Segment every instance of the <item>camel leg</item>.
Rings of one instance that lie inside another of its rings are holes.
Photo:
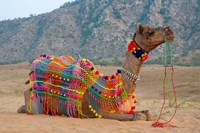
[[[149,111],[150,110],[144,110],[142,111],[136,111],[135,114],[111,114],[103,112],[102,117],[108,119],[112,119],[122,121],[133,121],[142,120],[149,121],[153,119],[151,119],[151,115]]]
[[[16,111],[19,113],[27,113],[27,109],[26,111],[27,107],[27,106],[29,102],[29,98],[30,94],[29,95],[30,91],[28,88],[24,93],[25,103],[25,105],[23,105]]]
[[[141,113],[145,115],[146,117],[146,121],[152,121],[152,119],[153,121],[152,116],[149,110],[144,110],[140,111],[136,111],[135,113]]]
[[[37,103],[37,101],[33,99],[33,100],[30,99],[30,89],[28,89],[24,92],[25,104],[26,105],[23,105],[18,109],[18,113],[24,113],[36,115],[39,114]],[[29,101],[31,100],[31,102]]]
[[[25,105],[23,105],[19,108],[18,108],[17,112],[20,113],[26,113],[26,109]]]
[[[102,118],[111,119],[122,121],[131,121],[142,120],[146,120],[146,115],[142,113],[138,112],[139,113],[131,114],[114,114],[104,113],[102,114]]]

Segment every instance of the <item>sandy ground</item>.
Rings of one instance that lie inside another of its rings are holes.
[[[24,102],[23,93],[28,86],[23,85],[27,78],[28,79],[28,63],[19,63],[21,64],[5,65],[1,65],[0,68],[0,133],[11,133],[15,132],[26,133],[41,133],[45,132],[52,133],[50,132],[69,133],[108,133],[155,133],[170,133],[172,132],[181,133],[185,132],[190,133],[200,133],[200,67],[181,67],[175,66],[174,80],[177,93],[178,103],[178,109],[175,118],[169,123],[178,126],[178,128],[155,128],[151,127],[152,121],[144,121],[124,122],[115,120],[99,119],[79,119],[53,116],[41,115],[35,116],[23,114],[17,114],[16,111]],[[163,102],[163,95],[162,82],[164,74],[164,69],[162,66],[150,65],[148,66],[143,66],[141,70],[141,79],[138,83],[136,93],[138,102],[137,105],[137,110],[147,109],[151,111],[154,116],[158,116]],[[171,73],[170,68],[167,68],[168,77],[166,90],[167,92],[167,99],[161,120],[165,121],[170,119],[174,111],[173,102],[173,96],[170,90],[171,89],[170,78]],[[97,67],[105,74],[111,74],[115,72],[117,68],[115,67]]]

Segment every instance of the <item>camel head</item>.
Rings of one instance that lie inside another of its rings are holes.
[[[149,52],[154,49],[158,46],[166,41],[169,42],[173,42],[175,37],[175,36],[171,29],[169,28],[171,27],[154,27],[147,25],[137,25],[137,29],[134,40],[140,45],[141,49],[142,48],[147,52]]]

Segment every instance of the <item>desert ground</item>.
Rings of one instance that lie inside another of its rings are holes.
[[[178,126],[178,128],[154,128],[150,125],[155,121],[130,121],[126,122],[114,120],[100,119],[80,119],[57,116],[38,115],[36,116],[17,113],[17,109],[24,103],[23,92],[29,87],[23,83],[28,79],[29,68],[28,70],[28,63],[18,63],[20,64],[0,65],[0,133],[46,133],[44,132],[53,133],[51,132],[60,133],[109,133],[187,133],[200,133],[200,67],[186,67],[174,66],[174,81],[178,102],[176,115],[170,124]],[[158,117],[163,101],[163,85],[164,67],[157,65],[144,65],[141,70],[141,80],[137,84],[137,88],[136,92],[137,98],[137,110],[141,110],[146,109],[150,110],[155,119]],[[171,69],[169,66],[167,69],[166,96],[166,103],[162,114],[161,119],[164,122],[170,119],[173,113],[175,108],[173,103],[174,99],[172,93],[172,88],[170,79],[171,73]],[[107,66],[97,66],[101,72],[108,75],[116,72],[117,67]]]

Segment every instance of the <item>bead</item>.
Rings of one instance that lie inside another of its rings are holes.
[[[90,108],[92,108],[92,106],[90,105],[87,106]]]
[[[99,118],[102,118],[101,114],[100,116],[99,114]]]
[[[95,116],[97,117],[98,115],[96,112]]]

